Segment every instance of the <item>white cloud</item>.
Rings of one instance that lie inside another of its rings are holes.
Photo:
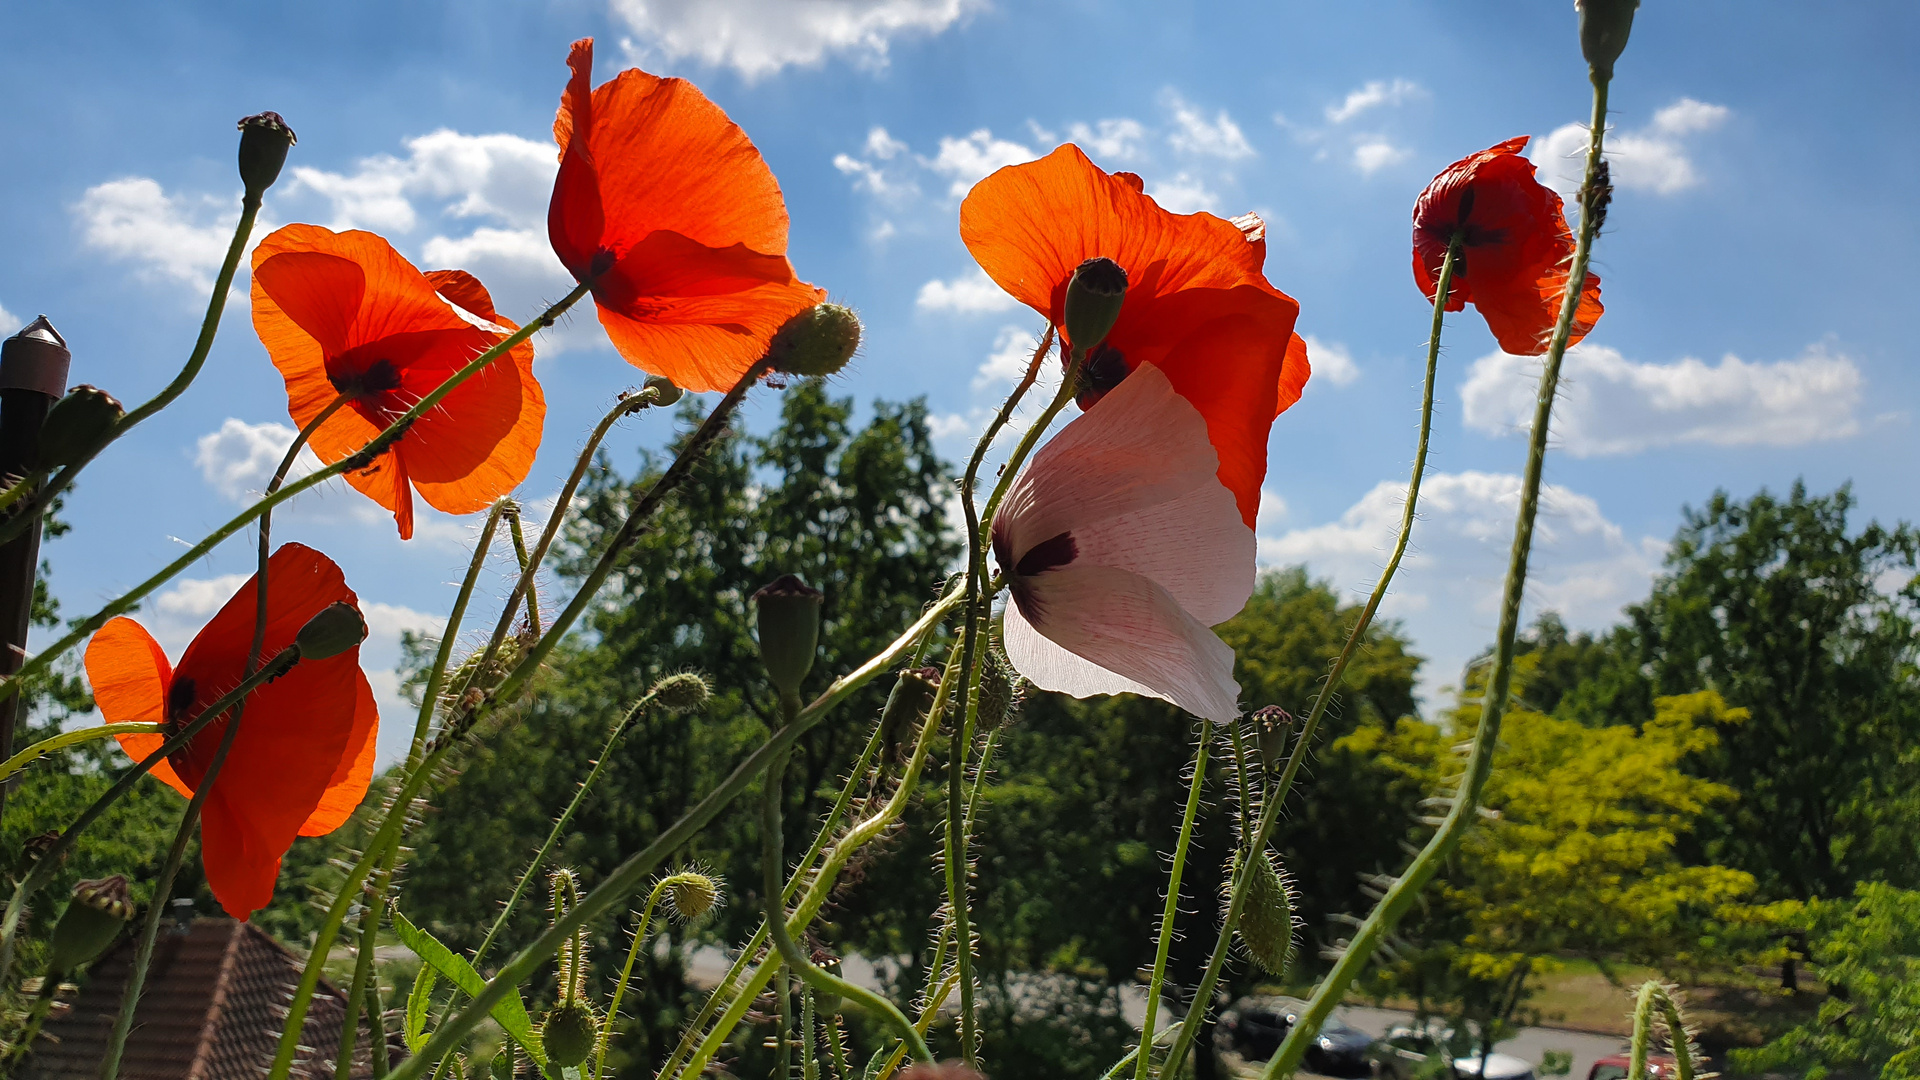
[[[1382,608],[1383,616],[1401,620],[1418,653],[1431,659],[1421,678],[1421,690],[1431,703],[1440,687],[1456,684],[1462,665],[1493,640],[1521,481],[1516,475],[1470,472],[1429,474],[1425,479],[1412,544]],[[1551,483],[1543,488],[1528,585],[1526,619],[1551,608],[1577,629],[1609,625],[1623,605],[1643,596],[1666,548],[1655,538],[1632,539],[1605,517],[1595,499]],[[1398,533],[1405,494],[1404,479],[1379,483],[1336,521],[1260,538],[1260,559],[1266,565],[1303,564],[1355,598],[1370,592]]]
[[[1359,88],[1348,93],[1341,105],[1328,107],[1324,113],[1329,123],[1341,124],[1371,109],[1382,106],[1395,106],[1410,100],[1426,97],[1428,92],[1416,83],[1402,78],[1395,78],[1390,82],[1382,80],[1370,81]]]
[[[1852,360],[1818,345],[1792,360],[1750,363],[1730,354],[1711,365],[1692,357],[1666,364],[1631,361],[1614,349],[1584,344],[1568,351],[1563,385],[1553,420],[1554,436],[1576,458],[1635,453],[1658,447],[1687,444],[1726,446],[1793,446],[1851,436],[1861,429],[1855,413],[1862,397],[1863,378]],[[1465,423],[1474,429],[1493,434],[1515,433],[1531,421],[1539,361],[1495,352],[1475,362],[1461,391]]]
[[[1405,161],[1413,155],[1410,149],[1395,146],[1381,137],[1368,137],[1354,146],[1352,156],[1353,165],[1362,173],[1369,175],[1381,169]]]
[[[1011,310],[1020,306],[1020,302],[997,285],[981,270],[977,268],[971,272],[947,281],[931,280],[922,285],[916,298],[916,308],[929,311],[944,311],[965,314],[991,313]]]
[[[1701,182],[1688,151],[1686,137],[1711,131],[1721,126],[1732,113],[1729,108],[1684,97],[1658,110],[1649,125],[1635,130],[1618,129],[1609,131],[1605,145],[1613,184],[1620,189],[1671,195],[1696,187]],[[1578,190],[1584,166],[1584,156],[1588,141],[1588,129],[1584,124],[1573,123],[1561,126],[1534,144],[1530,154],[1546,183],[1567,195]]]
[[[751,82],[790,65],[811,66],[822,64],[829,55],[847,55],[863,66],[885,66],[891,42],[896,38],[939,35],[980,4],[978,0],[612,0],[611,11],[634,31],[642,48],[654,50],[671,59],[690,57],[710,66],[730,67]]]
[[[13,334],[25,324],[25,320],[19,318],[7,310],[4,306],[0,306],[0,336],[7,336]]]
[[[952,179],[948,194],[955,198],[963,197],[975,183],[1002,167],[1033,160],[1039,155],[1024,145],[993,137],[989,129],[981,128],[962,138],[942,137],[936,157],[924,163],[936,173]]]
[[[72,209],[86,243],[112,257],[139,264],[144,277],[182,282],[203,293],[210,290],[230,244],[239,215],[238,200],[211,196],[168,195],[159,183],[149,178],[131,177],[89,187]],[[255,243],[271,227],[261,221],[252,232]]]
[[[1286,518],[1289,512],[1289,506],[1281,495],[1269,489],[1262,489],[1257,514],[1257,531],[1267,531],[1269,526],[1275,525]]]
[[[903,141],[891,137],[884,127],[875,126],[869,132],[865,150],[868,156],[882,160],[889,160],[908,150],[908,145]]]
[[[1147,134],[1145,127],[1138,121],[1126,118],[1100,120],[1092,126],[1077,121],[1068,126],[1068,140],[1078,144],[1098,161],[1128,162],[1140,159],[1144,154],[1144,144]],[[1050,136],[1040,141],[1053,142]],[[1036,130],[1036,135],[1045,134]]]
[[[312,191],[330,200],[334,216],[330,226],[335,229],[362,228],[385,232],[411,232],[419,222],[415,199],[436,200],[446,215],[457,218],[494,218],[519,228],[544,228],[546,210],[558,162],[553,144],[504,133],[473,135],[442,129],[405,141],[407,156],[378,155],[360,160],[352,173],[335,173],[308,167],[293,169],[294,189]]]
[[[1189,172],[1182,171],[1169,178],[1158,181],[1148,190],[1148,194],[1165,209],[1175,213],[1214,212],[1219,205],[1220,200],[1206,185],[1203,180]]]
[[[1013,385],[1018,383],[1024,376],[1038,341],[1028,329],[1014,325],[1000,327],[996,335],[992,352],[979,368],[973,381],[974,388],[979,389],[998,383]]]
[[[1194,156],[1236,160],[1254,156],[1255,152],[1246,139],[1241,129],[1223,108],[1210,121],[1199,108],[1188,103],[1178,94],[1170,90],[1163,95],[1163,100],[1172,117],[1174,129],[1168,136],[1168,142],[1176,151]]]
[[[205,481],[231,503],[249,504],[262,493],[298,432],[290,426],[273,422],[250,424],[236,418],[228,418],[217,431],[197,439],[195,461]],[[290,479],[296,479],[321,467],[309,448],[303,450],[290,473]]]
[[[1359,378],[1360,371],[1346,346],[1335,342],[1327,342],[1310,335],[1302,335],[1307,348],[1312,377],[1309,382],[1309,387],[1326,381],[1340,387],[1349,385]]]

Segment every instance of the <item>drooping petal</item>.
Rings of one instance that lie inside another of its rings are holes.
[[[160,646],[138,622],[121,616],[106,623],[89,642],[84,661],[89,684],[104,723],[163,723],[166,719],[166,705],[173,669]],[[163,746],[166,736],[157,733],[115,736],[125,753],[136,762],[142,760]],[[192,793],[164,758],[151,769],[151,774],[188,797]]]
[[[1238,716],[1239,685],[1232,679],[1233,651],[1153,581],[1129,571],[1078,562],[1039,576],[1026,597],[1019,596],[1008,607],[1002,630],[1009,661],[1038,687],[1079,697],[1123,692],[1146,693],[1206,719],[1226,724]]]

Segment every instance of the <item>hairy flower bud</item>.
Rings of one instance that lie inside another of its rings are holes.
[[[1283,768],[1294,723],[1293,717],[1285,710],[1275,704],[1258,709],[1247,718],[1258,746],[1264,770],[1270,778],[1276,776]]]
[[[666,676],[654,684],[651,693],[660,706],[674,712],[692,712],[704,708],[711,696],[711,690],[706,680],[700,675],[691,671]]]
[[[238,156],[239,172],[248,195],[258,197],[275,182],[285,162],[289,150],[297,141],[294,132],[277,113],[270,111],[242,118],[237,124],[241,135]]]
[[[684,871],[668,877],[664,883],[667,898],[674,916],[683,923],[691,924],[703,918],[717,906],[721,899],[720,884],[714,877],[695,871]]]
[[[1017,716],[1023,701],[1024,680],[1012,667],[1010,662],[999,649],[989,647],[984,655],[979,686],[978,724],[982,731],[993,731]]]
[[[1255,963],[1270,974],[1282,975],[1292,957],[1295,925],[1290,885],[1273,863],[1272,856],[1262,850],[1247,864],[1246,903],[1238,924],[1240,936]]]
[[[299,647],[301,659],[307,661],[323,660],[343,653],[359,645],[367,635],[367,626],[359,611],[353,605],[338,600],[316,614],[299,630],[294,643]]]
[[[901,670],[883,708],[880,723],[883,753],[888,760],[899,761],[911,735],[920,720],[932,706],[941,680],[940,669],[933,667]]]
[[[44,467],[66,466],[78,462],[104,445],[125,412],[121,403],[111,395],[91,385],[79,385],[53,404],[46,417],[40,438],[40,461]]]
[[[1611,80],[1615,62],[1626,46],[1639,0],[1576,0],[1581,48],[1596,81],[1603,82]]]
[[[1116,262],[1106,257],[1095,257],[1082,262],[1071,277],[1066,291],[1063,322],[1067,338],[1076,352],[1089,352],[1105,338],[1119,317],[1128,285],[1127,271]]]
[[[550,1060],[563,1068],[581,1065],[591,1053],[599,1037],[599,1020],[590,1004],[583,1000],[570,996],[561,998],[548,1013],[542,1026],[541,1041]]]
[[[857,316],[851,309],[839,304],[821,303],[788,319],[774,336],[769,347],[773,371],[800,376],[826,376],[840,371],[857,351],[863,329]]]
[[[764,586],[753,595],[757,610],[760,653],[770,679],[783,697],[797,697],[802,682],[814,665],[824,594],[806,585],[798,576],[787,574]]]
[[[644,387],[655,391],[654,405],[658,407],[670,406],[678,402],[685,392],[664,376],[650,375],[644,382]]]
[[[134,910],[129,897],[128,880],[120,874],[103,879],[82,881],[74,887],[71,902],[53,931],[48,976],[57,978],[96,958],[107,949],[132,918]]]

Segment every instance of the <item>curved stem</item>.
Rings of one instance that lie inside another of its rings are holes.
[[[384,892],[384,885],[375,885],[363,909],[360,925],[361,934],[346,1008],[344,1013],[334,1077],[351,1077],[354,1056],[360,1030],[359,1020],[365,992],[373,972],[374,951],[381,918],[371,913],[372,905],[381,902]]]
[[[1174,852],[1159,931],[1154,965],[1147,992],[1143,1025],[1135,1074],[1137,1080],[1146,1080],[1150,1070],[1150,1054],[1147,1049],[1155,1039],[1155,1022],[1177,916],[1184,868],[1204,787],[1213,723],[1203,719],[1193,765],[1189,791]]]
[[[639,953],[647,938],[652,915],[667,886],[668,879],[664,878],[655,884],[641,913],[626,957],[612,995],[600,1038],[597,1043],[595,1061],[592,1072],[592,1080],[597,1080],[604,1067],[606,1052],[615,1034],[621,1000],[628,985]]]
[[[533,567],[524,538],[520,511],[517,503],[509,502],[507,513],[511,539],[522,574],[529,576],[525,597],[526,605],[526,620],[530,632],[536,636],[540,634],[540,618],[537,592],[533,583],[531,573]],[[556,512],[560,508],[556,502]]]
[[[65,731],[24,748],[0,765],[0,781],[3,781],[33,761],[50,753],[87,742],[120,735],[163,733],[166,729],[162,723],[116,723]]]
[[[1263,851],[1295,779],[1311,749],[1319,723],[1342,682],[1347,667],[1359,648],[1408,548],[1414,525],[1429,447],[1442,329],[1462,240],[1457,234],[1449,245],[1436,281],[1415,456],[1397,539],[1389,559],[1309,709],[1278,779],[1269,777],[1261,799],[1258,826],[1242,837],[1248,853]],[[1235,870],[1230,887],[1229,902],[1209,962],[1160,1074],[1163,1080],[1174,1080],[1186,1067],[1187,1059],[1208,1010],[1246,902],[1248,876],[1244,859]],[[1251,803],[1243,802],[1243,816]]]
[[[484,523],[468,568],[442,633],[433,667],[429,671],[407,761],[409,773],[426,753],[428,733],[442,693],[453,650],[479,576],[491,551],[498,524],[511,500],[503,498],[493,505]]]
[[[1537,398],[1493,661],[1467,769],[1461,779],[1452,806],[1433,837],[1389,889],[1357,931],[1261,1075],[1266,1080],[1292,1075],[1308,1045],[1380,943],[1458,844],[1476,817],[1480,797],[1490,773],[1510,688],[1515,646],[1548,439],[1551,412],[1563,360],[1586,277],[1597,222],[1589,199],[1602,161],[1608,82],[1596,73],[1594,80],[1593,113],[1582,191],[1581,225],[1558,319],[1547,352]]]

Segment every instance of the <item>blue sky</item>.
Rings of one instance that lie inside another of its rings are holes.
[[[981,280],[956,235],[957,197],[988,171],[1076,139],[1105,167],[1134,169],[1169,208],[1267,217],[1270,280],[1299,299],[1316,369],[1303,401],[1275,424],[1260,530],[1263,560],[1304,563],[1345,590],[1367,589],[1390,541],[1409,460],[1428,310],[1409,273],[1408,212],[1428,178],[1456,158],[1521,133],[1547,176],[1570,171],[1589,97],[1567,1],[1427,3],[1033,3],[1020,0],[584,0],[468,3],[27,5],[11,18],[0,170],[0,330],[46,311],[75,347],[74,377],[138,402],[169,380],[189,349],[237,204],[233,120],[264,108],[282,112],[301,137],[264,217],[379,230],[423,267],[463,266],[488,282],[508,317],[527,317],[569,284],[543,241],[553,118],[571,39],[597,36],[601,80],[627,64],[694,79],[756,139],[788,194],[796,268],[863,312],[869,343],[838,389],[861,400],[926,395],[949,456],[959,458],[1040,321]],[[1817,491],[1853,481],[1865,517],[1915,519],[1916,388],[1903,269],[1915,248],[1920,13],[1900,3],[1804,4],[1649,3],[1618,71],[1611,114],[1618,196],[1596,259],[1608,313],[1569,365],[1530,604],[1598,628],[1644,591],[1686,504],[1804,480]],[[86,474],[68,506],[76,531],[49,548],[67,615],[93,609],[232,515],[289,438],[283,386],[252,334],[242,289],[204,374],[180,404],[141,428]],[[1502,356],[1471,311],[1449,321],[1425,515],[1388,609],[1432,661],[1422,685],[1432,698],[1491,637],[1531,392],[1531,364]],[[282,514],[276,532],[332,553],[371,608],[370,668],[391,666],[400,627],[435,627],[466,557],[471,521],[432,517],[403,545],[385,513],[341,486]],[[637,378],[584,314],[539,341],[549,412],[545,447],[522,496],[550,500],[590,420]],[[251,567],[249,544],[235,539],[146,607],[142,616],[176,652]],[[611,442],[622,469],[668,433],[657,417],[629,423]],[[384,750],[404,745],[406,717],[390,711]],[[749,408],[749,424],[765,424],[778,400],[765,392]]]

